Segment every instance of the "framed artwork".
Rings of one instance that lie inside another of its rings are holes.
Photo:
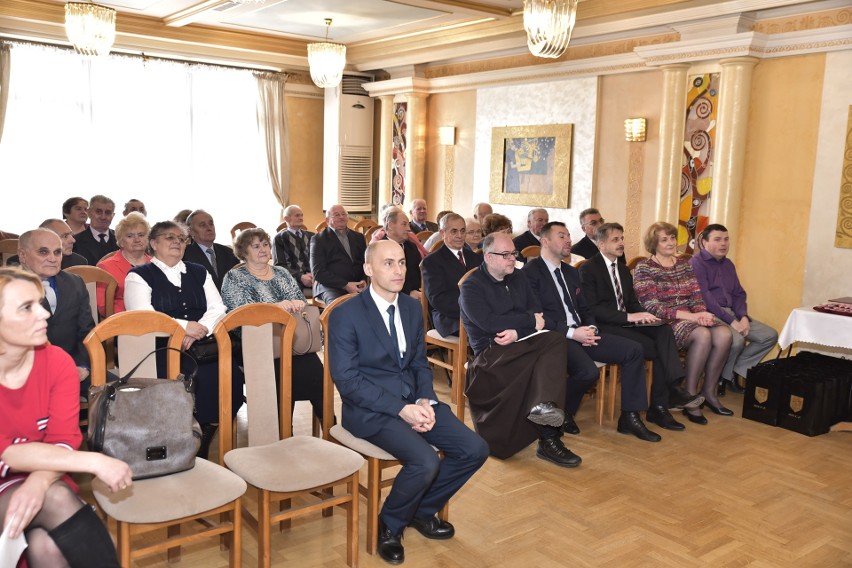
[[[572,129],[571,124],[536,126],[496,127],[492,129],[492,142],[490,188],[490,203],[497,204],[528,205],[538,207],[568,208],[570,198],[570,188]]]

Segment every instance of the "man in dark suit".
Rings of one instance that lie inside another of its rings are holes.
[[[19,240],[19,255],[22,268],[35,274],[41,279],[45,289],[45,297],[42,303],[52,314],[48,321],[48,340],[68,353],[75,361],[81,383],[81,395],[85,395],[88,389],[90,365],[88,353],[83,344],[83,340],[94,327],[89,297],[85,284],[79,276],[61,271],[62,245],[59,237],[52,231],[45,229],[37,229],[24,233]]]
[[[605,223],[597,228],[595,239],[601,252],[593,256],[579,268],[585,300],[590,307],[602,332],[636,341],[642,346],[644,357],[653,361],[653,376],[650,405],[645,418],[665,429],[684,430],[684,425],[676,421],[669,412],[668,408],[695,407],[703,403],[703,397],[690,394],[680,385],[685,377],[684,368],[680,361],[674,336],[670,327],[645,310],[636,297],[633,287],[633,279],[626,265],[617,261],[624,255],[624,229],[619,223]],[[640,324],[655,324],[644,328]]]
[[[622,365],[621,382],[621,412],[617,428],[619,433],[632,434],[645,441],[658,442],[662,437],[647,429],[638,412],[648,409],[644,377],[644,359],[642,349],[638,343],[618,336],[599,333],[593,313],[584,299],[577,270],[562,261],[571,254],[571,235],[563,222],[551,222],[543,227],[541,235],[541,257],[530,260],[523,270],[542,306],[546,329],[554,330],[568,338],[568,382],[566,400],[566,419],[563,429],[566,433],[579,434],[579,429],[571,416],[575,414],[585,393],[596,381],[599,375],[595,362],[616,363]]]
[[[193,242],[187,244],[183,257],[183,261],[192,262],[202,265],[211,276],[218,290],[221,291],[222,282],[226,273],[239,263],[231,248],[214,242],[216,238],[216,230],[214,221],[211,215],[205,211],[199,209],[191,213],[187,219],[187,225]]]
[[[401,292],[410,296],[416,300],[420,300],[421,276],[420,264],[423,258],[416,245],[409,239],[410,229],[410,224],[406,215],[396,207],[387,212],[384,224],[385,234],[384,239],[394,241],[402,247],[406,263],[405,281]]]
[[[594,239],[595,231],[597,227],[604,223],[602,216],[596,208],[588,208],[580,212],[579,219],[581,224],[581,228],[585,234],[582,239],[572,246],[571,253],[581,256],[587,259],[598,253],[598,249]]]
[[[513,240],[515,249],[521,252],[528,246],[540,246],[540,233],[543,226],[549,222],[549,214],[544,208],[536,208],[529,211],[527,222],[528,230]],[[520,254],[517,259],[523,263],[527,263],[527,259]]]
[[[432,386],[433,377],[425,356],[422,318],[419,302],[400,293],[405,278],[406,266],[402,249],[389,241],[380,241],[370,245],[366,252],[365,273],[372,278],[371,286],[335,310],[330,319],[331,340],[328,344],[332,375],[343,402],[342,424],[347,430],[394,455],[403,465],[379,514],[379,555],[394,565],[405,561],[401,539],[405,526],[412,526],[427,538],[444,539],[454,536],[454,528],[449,522],[439,520],[435,515],[488,458],[488,448],[483,440],[459,421],[447,405],[439,402]],[[439,459],[432,445],[444,451],[445,459]]]
[[[291,205],[284,209],[284,220],[288,227],[279,232],[273,239],[273,255],[274,263],[285,268],[298,283],[307,297],[311,297],[314,280],[310,267],[310,242],[315,233],[305,230],[303,210],[297,205]]]
[[[427,205],[425,200],[421,199],[416,199],[412,201],[411,208],[409,212],[410,216],[410,231],[415,234],[426,230],[435,232],[439,230],[438,224],[426,220],[427,214]]]
[[[364,259],[366,244],[363,235],[347,228],[348,214],[342,205],[336,204],[329,208],[326,214],[327,228],[317,234],[311,239],[310,252],[310,261],[311,271],[314,277],[314,297],[326,303],[346,294],[359,292],[366,287],[364,272]]]
[[[456,213],[451,213],[441,218],[440,231],[444,245],[426,257],[422,263],[422,269],[424,292],[432,309],[432,317],[435,328],[441,336],[458,335],[460,330],[459,288],[457,284],[467,271],[478,266],[482,261],[482,257],[465,246],[466,224],[465,219]]]
[[[101,195],[94,195],[89,202],[89,227],[74,236],[75,240],[73,251],[85,257],[90,265],[94,266],[107,254],[119,249],[114,230],[109,228],[115,213],[115,205],[111,198]]]

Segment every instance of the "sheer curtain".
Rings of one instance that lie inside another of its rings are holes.
[[[277,199],[269,195],[266,158],[260,148],[255,112],[257,89],[252,72],[115,55],[88,61],[71,51],[36,45],[14,44],[11,51],[12,69],[3,143],[0,147],[0,186],[4,194],[4,209],[8,212],[3,223],[16,233],[34,227],[45,218],[61,216],[61,204],[67,197],[106,194],[116,202],[119,218],[124,202],[133,197],[145,201],[151,222],[172,218],[182,208],[205,208],[214,216],[218,229],[217,241],[230,242],[229,227],[246,220],[273,231],[278,223]]]
[[[258,89],[257,112],[257,122],[265,147],[269,180],[273,193],[282,207],[286,207],[288,203],[290,186],[290,170],[289,141],[286,117],[285,94],[285,84],[288,77],[286,74],[272,73],[255,73]]]
[[[10,76],[10,50],[8,44],[0,42],[0,141],[2,141],[3,130],[8,99],[9,84]]]

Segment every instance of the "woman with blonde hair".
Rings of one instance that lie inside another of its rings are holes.
[[[147,239],[150,227],[144,215],[137,212],[131,212],[118,223],[115,230],[119,250],[108,258],[100,261],[97,266],[109,272],[116,280],[118,284],[115,295],[114,313],[126,311],[124,300],[125,279],[129,271],[134,267],[150,262],[151,256],[146,253],[148,243]],[[97,304],[100,315],[105,316],[105,285],[99,284],[97,288]]]

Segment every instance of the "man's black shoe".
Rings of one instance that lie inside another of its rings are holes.
[[[568,416],[566,415],[565,419],[562,425],[562,431],[568,434],[575,435],[580,435],[580,430],[573,417]]]
[[[404,548],[401,542],[401,534],[397,535],[393,535],[385,523],[379,517],[378,551],[381,558],[391,564],[400,564],[404,562]]]
[[[745,388],[741,387],[739,381],[739,376],[735,374],[732,380],[723,379],[726,386],[729,391],[736,394],[745,394]]]
[[[670,391],[670,399],[669,408],[679,409],[686,408],[695,408],[704,402],[704,398],[701,394],[691,395],[686,389],[681,386],[674,386]]]
[[[684,425],[676,421],[666,408],[662,406],[654,406],[649,408],[646,414],[646,420],[655,424],[665,429],[679,431],[686,429]]]
[[[527,419],[538,425],[545,426],[560,427],[564,423],[565,417],[564,411],[556,406],[555,402],[542,402],[535,405],[530,412]]]
[[[536,454],[539,458],[563,467],[578,467],[582,461],[581,458],[566,448],[559,437],[553,437],[552,438],[540,439],[538,444],[538,448]]]
[[[652,442],[660,442],[661,436],[649,430],[642,421],[637,411],[623,411],[619,419],[617,427],[617,432],[625,434],[632,434],[642,440]]]
[[[413,518],[409,524],[409,526],[414,528],[426,538],[440,540],[452,538],[455,532],[452,524],[442,520],[434,516],[427,519],[421,519]]]

